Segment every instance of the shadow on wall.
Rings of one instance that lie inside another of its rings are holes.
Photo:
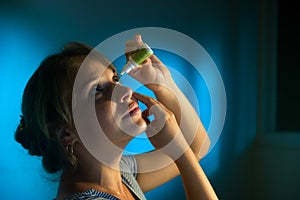
[[[217,144],[201,163],[203,166],[221,199],[231,199],[234,192],[239,192],[238,198],[249,193],[250,189],[246,184],[250,173],[249,154],[247,148],[251,145],[253,138],[253,129],[247,129],[251,126],[256,127],[252,117],[256,115],[254,98],[255,100],[255,86],[248,83],[256,81],[255,76],[256,49],[255,45],[256,37],[255,31],[257,23],[255,19],[257,6],[260,1],[242,1],[246,4],[234,1],[201,1],[195,2],[191,0],[185,1],[153,1],[141,10],[136,1],[129,2],[117,1],[107,1],[103,7],[102,3],[91,4],[74,2],[71,7],[67,1],[61,1],[41,2],[32,0],[25,3],[10,2],[0,3],[0,28],[0,42],[5,50],[1,52],[0,82],[1,92],[0,104],[2,112],[0,117],[2,136],[0,143],[3,152],[10,152],[0,154],[1,163],[0,168],[1,185],[0,196],[4,199],[10,199],[12,194],[17,198],[23,199],[27,197],[31,199],[50,199],[55,196],[57,183],[52,183],[44,178],[39,158],[29,156],[13,138],[14,131],[19,121],[21,99],[24,86],[43,58],[50,54],[55,52],[65,43],[71,40],[79,40],[95,46],[101,41],[119,32],[132,28],[148,26],[164,27],[176,30],[188,35],[199,42],[208,52],[216,63],[224,79],[228,100],[228,109],[225,127]],[[187,69],[184,74],[195,81],[190,83],[197,87],[201,118],[206,128],[209,123],[210,109],[209,95],[200,77],[192,77],[193,73]],[[183,199],[183,188],[179,177],[169,183],[147,194],[150,199],[157,199],[162,193],[166,197]],[[142,16],[147,11],[151,14],[149,18],[138,18],[135,16]],[[181,64],[188,65],[184,60],[175,60]],[[162,56],[170,57],[165,54],[161,52]],[[175,64],[170,61],[169,65]]]

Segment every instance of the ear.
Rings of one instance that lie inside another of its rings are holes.
[[[63,145],[65,146],[73,144],[77,141],[78,141],[78,137],[77,136],[74,132],[69,129],[66,128],[61,135],[60,140],[62,144]]]

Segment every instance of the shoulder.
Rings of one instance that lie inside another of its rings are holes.
[[[121,172],[124,172],[132,174],[135,178],[137,174],[137,164],[136,160],[134,156],[123,156],[120,161],[120,168]]]
[[[81,192],[72,194],[65,199],[66,200],[118,200],[120,199],[110,194],[103,192],[97,191],[93,189],[91,189],[83,192]]]

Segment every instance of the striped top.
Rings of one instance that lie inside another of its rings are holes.
[[[135,199],[140,200],[146,200],[146,199],[143,193],[136,180],[137,173],[137,164],[135,159],[134,156],[123,156],[120,162],[120,166],[122,181],[130,190],[135,196]],[[120,199],[111,194],[94,190],[95,189],[91,189],[86,191],[72,194],[68,196],[65,200],[120,200]]]

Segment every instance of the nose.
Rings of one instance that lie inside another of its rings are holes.
[[[124,103],[125,102],[129,103],[130,99],[131,101],[133,91],[129,88],[121,85],[119,84],[117,85],[116,85],[114,89],[115,91],[113,97],[114,95],[116,99],[115,100],[120,103]]]

